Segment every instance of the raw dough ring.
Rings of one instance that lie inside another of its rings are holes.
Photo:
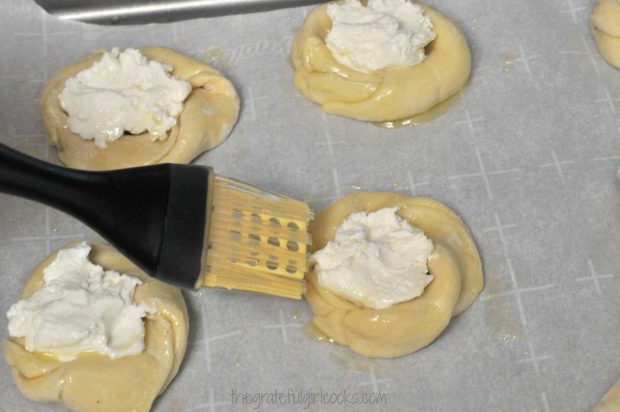
[[[219,72],[208,65],[171,49],[160,47],[149,47],[139,49],[146,58],[170,65],[174,76],[188,81],[192,87],[192,91],[184,103],[183,109],[177,120],[177,124],[169,131],[167,139],[154,141],[148,133],[132,136],[127,134],[107,144],[107,148],[101,149],[96,147],[93,140],[86,140],[71,131],[67,125],[67,116],[60,105],[58,97],[64,88],[65,81],[91,66],[100,59],[103,51],[99,51],[61,70],[48,83],[42,93],[40,99],[43,121],[50,142],[57,147],[59,160],[72,168],[95,170],[106,170],[139,166],[160,163],[188,163],[204,151],[212,148],[223,142],[230,133],[237,120],[240,106],[239,98],[232,83]]]
[[[390,121],[408,118],[425,112],[453,95],[463,88],[469,77],[471,69],[471,58],[466,39],[459,29],[445,16],[425,5],[425,14],[431,19],[437,36],[426,49],[427,57],[422,63],[410,67],[381,70],[369,73],[356,71],[341,64],[334,58],[324,42],[327,33],[331,27],[331,20],[327,13],[327,5],[321,5],[313,10],[307,17],[293,41],[292,50],[292,62],[295,69],[295,85],[312,101],[319,104],[327,112],[366,121]]]
[[[108,244],[92,243],[90,259],[105,268],[140,277],[144,283],[136,288],[134,298],[136,302],[143,302],[156,309],[157,313],[147,316],[145,323],[145,350],[142,354],[113,360],[99,354],[85,354],[70,362],[60,362],[51,356],[28,352],[23,348],[22,339],[9,339],[4,342],[4,352],[15,382],[25,397],[38,402],[59,402],[72,410],[87,411],[149,411],[155,398],[165,390],[178,371],[186,350],[188,330],[188,317],[186,305],[179,289],[165,284],[147,276]],[[24,288],[21,298],[27,298],[42,285],[43,269],[51,263],[58,252],[54,252],[36,267]],[[64,247],[74,247],[78,241]]]
[[[348,346],[354,351],[368,357],[396,357],[413,352],[429,344],[445,329],[451,318],[466,309],[479,294],[483,286],[483,276],[480,258],[470,232],[461,219],[445,206],[435,200],[392,193],[368,192],[358,192],[344,196],[319,212],[311,226],[314,251],[323,248],[329,240],[333,239],[336,229],[345,218],[355,211],[371,212],[388,207],[399,207],[398,214],[412,224],[422,229],[435,245],[434,256],[429,262],[429,268],[434,278],[421,297],[380,310],[359,306],[319,286],[313,269],[307,275],[307,298],[314,314],[313,322],[320,331],[341,344]]]
[[[616,0],[600,0],[598,4],[593,11],[591,17],[591,22],[592,32],[598,48],[601,54],[606,60],[610,64],[620,69],[620,3]]]

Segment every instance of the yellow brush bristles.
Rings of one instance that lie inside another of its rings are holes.
[[[254,292],[296,299],[300,299],[304,291],[303,277],[308,267],[308,247],[310,240],[308,225],[312,217],[312,212],[306,203],[259,189],[254,187],[222,176],[216,175],[213,181],[213,197],[208,236],[208,246],[202,284],[208,287],[217,287]]]

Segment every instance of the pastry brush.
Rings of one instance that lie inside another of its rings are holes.
[[[165,22],[233,14],[260,12],[270,10],[304,6],[323,2],[325,0],[161,0],[155,1],[149,0],[35,0],[41,7],[51,14],[62,20],[77,20],[90,23],[105,24],[141,24],[157,22]]]
[[[270,192],[217,174],[210,168],[196,165],[164,164],[100,172],[75,170],[58,166],[29,157],[0,144],[0,191],[40,202],[72,215],[92,228],[144,271],[162,281],[186,288],[219,287],[299,299],[304,291],[303,278],[307,268],[308,224],[313,215],[308,205],[303,202]]]

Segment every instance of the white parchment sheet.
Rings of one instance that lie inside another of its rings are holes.
[[[191,315],[190,345],[180,374],[156,404],[154,411],[237,411],[264,410],[475,411],[587,411],[620,376],[620,187],[614,176],[620,161],[620,72],[601,60],[589,32],[588,17],[594,0],[429,0],[430,4],[447,14],[464,30],[473,52],[473,77],[455,104],[443,115],[419,126],[392,130],[326,114],[295,89],[288,57],[291,39],[310,7],[250,15],[221,17],[158,25],[106,27],[59,21],[45,14],[32,0],[2,1],[0,7],[0,141],[37,157],[57,163],[55,152],[44,139],[37,98],[45,82],[55,71],[98,48],[166,45],[212,63],[233,80],[243,100],[240,120],[227,142],[200,157],[196,163],[212,165],[217,171],[310,202],[316,210],[341,195],[356,190],[396,191],[434,197],[456,210],[470,227],[483,257],[487,285],[477,301],[430,346],[414,354],[393,360],[366,360],[341,347],[313,340],[303,329],[312,316],[306,303],[266,297],[212,290],[186,293]],[[0,194],[0,311],[4,313],[17,298],[32,268],[51,251],[69,241],[93,237],[92,232],[68,216],[32,202]],[[1,411],[44,411],[62,408],[28,402],[16,389],[5,361],[0,361]],[[376,392],[386,395],[386,403],[362,404],[361,397]],[[357,395],[359,403],[338,404],[344,393]],[[0,338],[6,338],[6,317],[0,316]]]

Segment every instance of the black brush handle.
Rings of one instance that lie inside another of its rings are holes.
[[[207,207],[207,191],[209,168],[185,165],[165,164],[102,172],[83,171],[61,167],[32,158],[0,144],[0,191],[40,202],[65,212],[80,220],[96,231],[126,256],[149,274],[163,281],[192,289],[200,275]]]

